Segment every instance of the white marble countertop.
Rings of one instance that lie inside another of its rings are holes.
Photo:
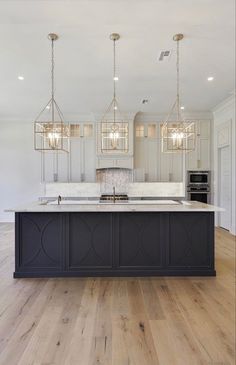
[[[225,210],[222,208],[211,205],[198,202],[190,201],[175,202],[171,201],[164,201],[151,200],[147,201],[141,200],[125,202],[107,203],[100,203],[97,201],[83,201],[79,201],[63,202],[59,205],[50,203],[40,202],[39,201],[27,204],[14,208],[6,210],[8,212],[55,212],[135,212],[204,212],[218,212]]]

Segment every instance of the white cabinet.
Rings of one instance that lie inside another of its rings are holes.
[[[43,181],[48,182],[68,182],[69,176],[69,154],[64,152],[55,151],[52,151],[48,152],[42,152],[41,155],[41,161],[42,177]]]
[[[189,170],[193,170],[200,169],[209,170],[210,168],[210,145],[211,121],[209,120],[199,120],[195,122],[196,124],[196,147],[194,151],[191,151],[186,155],[187,159],[187,169]]]
[[[45,176],[45,181],[78,182],[91,182],[96,181],[96,168],[105,168],[114,167],[134,169],[134,180],[139,182],[168,181],[179,182],[184,180],[185,170],[210,170],[210,150],[211,120],[196,120],[196,146],[195,150],[188,153],[163,153],[161,150],[161,122],[136,122],[133,127],[133,121],[129,121],[129,148],[128,152],[121,153],[110,151],[106,153],[102,153],[100,148],[99,133],[100,123],[87,122],[71,123],[70,126],[71,135],[70,146],[70,153],[48,153],[42,154],[42,169]],[[96,130],[97,126],[97,139],[95,138]]]
[[[211,120],[196,120],[196,145],[194,150],[186,153],[185,152],[175,153],[163,153],[161,149],[161,122],[152,123],[150,122],[135,122],[134,145],[134,173],[135,181],[164,181],[180,182],[184,180],[186,169],[192,170],[203,169],[207,170],[210,169],[210,146]]]
[[[85,122],[83,123],[70,124],[71,135],[70,146],[70,182],[80,182],[82,181],[87,182],[94,182],[96,177],[95,162],[96,150],[95,145],[94,124],[92,123]]]
[[[73,182],[80,182],[81,180],[82,168],[81,164],[82,156],[82,149],[81,144],[82,146],[82,142],[81,138],[72,138],[70,144],[70,181]]]
[[[157,137],[157,130],[158,128],[157,123],[144,123],[142,124],[136,124],[135,126],[134,161],[134,175],[135,181],[145,181],[152,182],[158,180],[158,157],[159,141]]]
[[[184,161],[185,155],[182,153],[164,153],[160,151],[160,181],[165,182],[179,182],[183,181],[183,177]]]

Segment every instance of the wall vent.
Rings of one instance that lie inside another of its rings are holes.
[[[171,50],[164,50],[160,51],[160,53],[158,59],[160,61],[165,61],[170,59],[171,54]]]

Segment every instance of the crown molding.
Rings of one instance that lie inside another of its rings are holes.
[[[141,122],[158,121],[162,121],[166,119],[167,115],[167,113],[152,113],[142,112],[138,112],[135,117],[135,122]],[[192,119],[205,119],[210,120],[208,119],[213,119],[213,116],[212,111],[186,111],[182,113],[183,118]]]
[[[224,110],[228,108],[233,107],[235,108],[236,101],[236,97],[235,92],[232,92],[232,95],[231,95],[219,103],[213,108],[212,109],[213,114],[224,111]]]
[[[134,120],[136,115],[136,112],[130,112],[124,113],[126,112],[122,113],[121,113],[124,118],[124,120]],[[96,113],[94,114],[95,120],[95,121],[100,122],[104,115],[104,113]],[[111,119],[113,118],[113,114],[111,113],[110,112],[111,118]]]

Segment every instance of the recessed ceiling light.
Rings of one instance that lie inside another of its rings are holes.
[[[213,81],[214,79],[214,77],[212,76],[210,76],[206,79],[209,81]]]
[[[20,81],[24,80],[24,76],[20,75],[18,76],[18,80],[22,80]]]
[[[186,108],[183,106],[182,105],[180,109],[183,110]]]
[[[118,76],[114,76],[113,79],[114,81],[118,81],[119,80]]]

